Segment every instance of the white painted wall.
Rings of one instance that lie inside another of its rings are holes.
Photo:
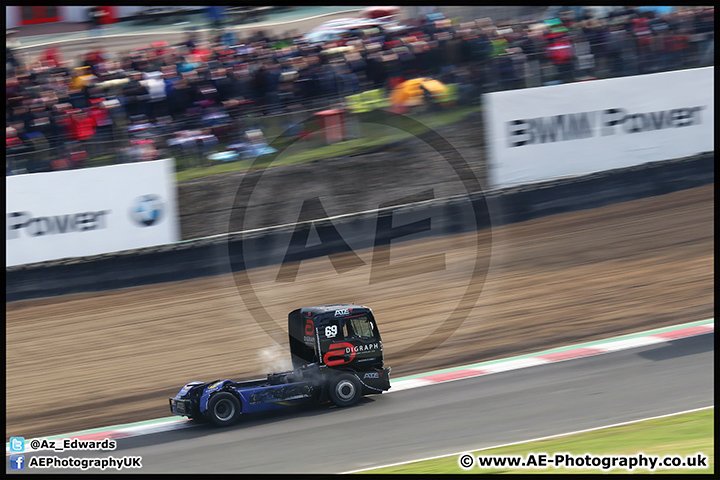
[[[82,6],[62,6],[57,8],[59,8],[60,14],[63,22],[70,22],[74,23],[79,22],[87,22],[88,18],[87,9],[90,7]]]
[[[16,6],[6,6],[6,29],[16,28],[20,23],[20,7]]]

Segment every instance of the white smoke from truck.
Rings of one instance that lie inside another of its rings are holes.
[[[279,345],[274,345],[269,347],[264,348],[259,351],[258,356],[260,362],[263,367],[263,371],[276,373],[277,372],[289,371],[293,369],[290,353]]]

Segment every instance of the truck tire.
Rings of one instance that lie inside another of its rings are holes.
[[[334,404],[340,407],[348,407],[358,402],[361,396],[361,385],[355,375],[347,373],[336,375],[330,382],[329,389],[329,397]]]
[[[208,407],[205,413],[205,417],[213,424],[220,427],[232,425],[238,420],[241,413],[241,406],[237,397],[231,393],[227,392],[218,392],[211,397],[208,403]]]

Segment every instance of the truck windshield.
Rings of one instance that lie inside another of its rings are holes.
[[[374,338],[373,329],[372,323],[366,315],[361,316],[353,318],[348,318],[347,321],[349,324],[352,332],[356,337],[361,338],[365,338],[369,339]]]

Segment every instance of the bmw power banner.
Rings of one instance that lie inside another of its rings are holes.
[[[489,175],[492,187],[507,187],[678,158],[714,150],[714,67],[700,68],[489,93],[485,100],[486,126],[490,158]]]
[[[6,176],[6,266],[18,265],[51,260],[86,256],[172,243],[180,240],[176,187],[174,176],[174,158],[154,161],[64,171]]]

